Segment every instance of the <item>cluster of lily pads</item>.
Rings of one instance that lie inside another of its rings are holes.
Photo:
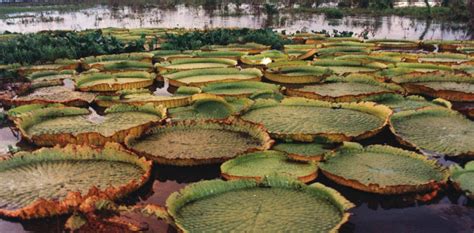
[[[288,37],[296,43],[285,46],[284,51],[272,50],[268,46],[250,43],[221,46],[207,46],[198,51],[155,50],[150,52],[106,55],[20,68],[19,72],[32,83],[30,93],[2,100],[4,104],[11,106],[8,115],[25,140],[43,148],[33,151],[23,151],[0,161],[0,176],[4,182],[0,183],[0,216],[26,219],[73,213],[67,227],[80,228],[86,222],[78,214],[102,208],[108,208],[118,212],[135,211],[164,219],[183,232],[240,231],[268,232],[303,231],[334,232],[350,218],[349,209],[355,206],[335,190],[314,181],[320,172],[335,183],[366,192],[388,195],[435,192],[450,182],[471,196],[474,190],[472,161],[463,168],[457,165],[448,169],[429,156],[435,153],[451,158],[472,158],[474,154],[474,123],[464,115],[452,109],[451,102],[474,102],[472,41],[438,42],[391,40],[362,41],[356,38],[328,38],[314,34],[299,34]],[[131,193],[148,181],[153,163],[177,166],[196,166],[206,164],[221,164],[222,180],[201,181],[188,186],[168,198],[166,208],[155,206],[116,207],[112,202]],[[399,142],[412,150],[385,145],[361,146],[360,140],[377,137],[383,129],[389,129]],[[175,92],[170,95],[157,95],[150,90],[158,80],[168,84]],[[102,115],[90,110],[90,106],[105,108]],[[437,49],[438,53],[427,53],[428,49]]]

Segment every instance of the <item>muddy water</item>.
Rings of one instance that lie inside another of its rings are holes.
[[[424,232],[437,233],[474,232],[474,203],[470,201],[462,194],[448,187],[439,192],[436,197],[429,201],[421,201],[422,196],[416,195],[403,195],[384,196],[362,192],[338,185],[327,179],[321,173],[314,182],[320,182],[337,190],[357,206],[350,211],[352,215],[349,222],[343,225],[341,232],[377,233]],[[150,182],[133,194],[120,202],[129,205],[140,203],[151,203],[164,206],[167,197],[187,184],[203,180],[219,178],[219,165],[184,168],[169,166],[155,166]],[[61,216],[46,219],[23,221],[11,219],[0,219],[0,232],[62,232],[66,216]],[[7,145],[12,144],[27,149],[34,149],[27,143],[19,141],[16,131],[3,124],[0,128],[0,150],[7,151]],[[374,137],[361,141],[362,145],[379,144],[386,144],[407,149],[396,142],[395,138],[387,129]],[[138,217],[136,219],[146,222],[149,227],[149,232],[176,232],[174,228],[157,219]],[[154,86],[156,95],[169,95],[170,90],[168,83],[158,83]],[[435,155],[429,155],[447,167],[455,162]],[[464,161],[455,161],[463,165]],[[456,104],[461,108],[464,104]],[[96,109],[99,113],[103,109]]]
[[[8,15],[8,17],[0,20],[0,31],[23,32],[35,32],[43,30],[81,30],[95,28],[113,27],[126,28],[159,27],[171,28],[175,27],[194,28],[211,28],[228,27],[271,28],[293,32],[303,29],[307,31],[315,30],[317,31],[324,30],[352,31],[356,33],[368,31],[371,38],[396,38],[419,39],[471,39],[473,34],[467,31],[467,23],[455,23],[427,20],[419,20],[396,16],[376,17],[352,16],[341,19],[328,19],[324,15],[300,13],[296,14],[285,13],[269,16],[261,11],[252,10],[250,6],[244,4],[241,8],[244,14],[237,15],[233,12],[212,11],[201,7],[187,7],[183,4],[171,9],[152,7],[142,8],[122,7],[114,8],[106,6],[98,6],[75,11],[64,11],[26,12]]]

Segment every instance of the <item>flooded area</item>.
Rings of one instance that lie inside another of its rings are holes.
[[[5,32],[31,33],[47,30],[82,30],[112,27],[121,28],[233,28],[237,27],[258,28],[271,28],[289,33],[299,31],[351,31],[359,35],[368,33],[368,38],[381,38],[423,40],[474,40],[474,33],[468,29],[468,23],[416,19],[397,16],[368,17],[362,16],[346,16],[340,19],[329,19],[324,14],[304,13],[279,13],[269,15],[262,10],[253,9],[250,5],[242,4],[239,14],[235,11],[235,5],[230,5],[226,11],[208,9],[201,6],[187,6],[183,4],[168,8],[123,6],[117,7],[102,5],[71,10],[24,11],[0,16],[0,33]],[[319,172],[317,178],[310,183],[319,182],[338,191],[357,207],[349,210],[351,214],[350,220],[341,227],[340,232],[355,233],[397,233],[401,232],[460,233],[474,232],[474,202],[450,184],[432,193],[397,195],[382,195],[359,191],[333,182]],[[117,203],[125,205],[154,204],[166,207],[166,199],[173,193],[194,182],[222,178],[219,165],[201,165],[193,167],[181,167],[155,164],[149,181],[142,187]],[[64,225],[69,215],[31,220],[0,218],[0,233],[45,232],[65,232]],[[39,148],[23,140],[12,122],[3,119],[0,123],[0,160],[19,150],[33,150]],[[386,125],[381,132],[372,138],[356,141],[364,146],[379,144],[388,145],[413,151],[415,150],[399,143]],[[146,223],[150,229],[146,232],[176,232],[175,228],[163,221],[155,218],[140,216],[132,216],[133,219]],[[170,96],[177,90],[166,81],[155,81],[149,89],[155,96]],[[458,159],[452,160],[447,156],[422,151],[426,156],[436,160],[445,167],[455,164],[464,165],[468,160]],[[96,122],[103,121],[104,109],[94,104],[88,106],[92,113],[89,120]],[[453,102],[453,109],[467,115],[466,111],[473,109],[474,103]],[[71,89],[76,88],[73,80],[65,80],[64,86]],[[0,112],[6,111],[0,107]],[[302,85],[292,84],[297,87]]]
[[[314,182],[319,182],[337,190],[350,201],[357,206],[350,211],[352,215],[349,222],[342,225],[341,232],[354,233],[374,233],[383,232],[388,233],[411,232],[451,233],[453,232],[466,233],[474,231],[474,203],[463,194],[450,187],[446,187],[437,193],[400,195],[384,195],[372,194],[345,187],[330,181],[320,173]],[[188,184],[203,180],[207,180],[220,178],[220,172],[219,165],[210,165],[191,167],[181,167],[162,165],[155,165],[149,182],[133,194],[122,200],[118,203],[129,205],[150,203],[165,206],[167,197],[172,193],[182,188]],[[63,232],[67,216],[60,216],[45,219],[21,221],[13,219],[0,219],[0,232]],[[20,140],[19,134],[8,125],[0,126],[1,151],[8,151],[8,145],[16,146],[28,150],[36,149],[29,144]],[[387,128],[375,137],[359,141],[362,145],[383,144],[410,149],[398,143],[392,133]],[[133,216],[133,218],[147,223],[149,227],[148,232],[177,232],[174,228],[163,221],[151,217]],[[168,83],[158,82],[150,89],[157,95],[169,95],[175,88],[169,87]],[[448,166],[455,163],[464,164],[466,161],[450,161],[432,153],[430,156],[438,160],[441,164]],[[94,106],[90,110],[100,113],[104,109]],[[459,109],[466,104],[458,103],[454,106]],[[425,197],[435,195],[432,199],[426,202]]]
[[[473,38],[472,32],[467,29],[469,23],[448,22],[432,20],[423,20],[397,16],[370,17],[358,16],[347,16],[340,19],[330,19],[321,14],[301,13],[296,14],[284,13],[268,15],[260,10],[256,10],[247,5],[241,6],[243,13],[237,14],[231,10],[227,12],[206,9],[202,7],[187,7],[183,5],[178,5],[171,9],[164,9],[156,7],[112,7],[103,5],[74,11],[55,11],[27,12],[8,14],[6,18],[0,18],[0,31],[21,32],[36,32],[44,30],[80,30],[111,27],[126,28],[142,28],[147,27],[170,28],[217,28],[226,27],[271,28],[293,32],[302,30],[307,31],[335,30],[342,31],[352,31],[357,34],[368,32],[368,38],[429,39],[460,40]]]

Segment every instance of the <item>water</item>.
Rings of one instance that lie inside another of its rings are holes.
[[[413,19],[396,16],[373,17],[355,16],[350,16],[339,19],[328,19],[323,15],[304,13],[293,14],[284,13],[268,16],[260,10],[253,9],[250,5],[243,4],[240,8],[243,13],[239,15],[232,9],[236,8],[231,4],[228,11],[206,9],[202,7],[187,7],[183,4],[170,9],[154,7],[123,7],[97,6],[75,11],[64,11],[26,12],[11,14],[6,18],[0,19],[0,31],[23,32],[35,32],[45,30],[79,30],[110,27],[131,28],[154,27],[175,28],[173,27],[194,28],[243,27],[254,28],[264,28],[269,27],[290,32],[294,32],[302,29],[308,31],[314,30],[319,31],[324,29],[331,31],[335,29],[341,31],[351,31],[358,33],[369,31],[369,37],[378,38],[435,39],[451,40],[456,39],[469,39],[473,37],[467,29],[467,23],[458,23]]]
[[[432,199],[428,201],[422,201],[426,196],[418,194],[385,196],[363,192],[339,185],[327,179],[320,173],[314,182],[319,182],[335,189],[357,206],[349,211],[352,215],[350,221],[342,226],[341,232],[354,233],[375,233],[382,232],[389,233],[410,232],[451,233],[456,232],[463,233],[474,232],[474,203],[468,200],[466,196],[450,187],[446,187],[442,190]],[[137,191],[119,202],[129,205],[149,203],[164,206],[167,198],[171,193],[179,190],[188,184],[202,180],[216,179],[220,177],[219,165],[210,165],[186,168],[180,167],[156,165],[149,182]],[[60,216],[36,220],[20,221],[13,219],[0,219],[0,232],[62,232],[67,216]],[[6,151],[8,143],[29,150],[34,149],[31,144],[24,141],[20,141],[16,131],[11,129],[11,125],[0,125],[0,151]],[[149,232],[176,232],[174,228],[163,221],[154,218],[135,215],[127,216],[139,221],[148,223]],[[386,129],[374,137],[359,142],[364,145],[377,144],[386,144],[397,147],[408,149],[398,143],[389,130]],[[156,95],[169,95],[174,90],[167,83],[157,82],[152,88]],[[455,162],[432,154],[432,158],[436,159],[445,166],[449,166]],[[96,108],[90,108],[94,112],[102,113],[104,109]],[[467,104],[458,103],[454,105],[456,109],[461,108]],[[457,163],[463,164],[464,160]],[[71,85],[67,81],[65,85]]]
[[[103,6],[98,6],[80,10],[64,12],[55,11],[12,14],[7,18],[0,19],[0,31],[25,32],[34,32],[44,30],[81,30],[93,28],[116,27],[136,28],[145,27],[178,27],[191,28],[244,27],[255,28],[270,27],[291,32],[303,29],[308,30],[332,30],[361,32],[365,30],[370,32],[369,36],[379,38],[436,39],[467,39],[472,38],[466,30],[464,24],[419,20],[393,16],[375,18],[359,16],[334,20],[326,19],[324,15],[308,14],[281,14],[270,17],[262,13],[255,12],[247,6],[242,7],[245,14],[237,16],[233,14],[226,16],[220,12],[210,11],[200,7],[191,8],[179,5],[173,9],[143,8],[126,7],[114,8]],[[384,196],[365,193],[335,184],[320,174],[315,181],[335,188],[357,206],[350,211],[352,215],[349,222],[343,225],[341,232],[361,232],[365,233],[378,232],[444,232],[474,232],[474,215],[473,202],[468,200],[464,194],[447,187],[429,202],[421,201],[424,196],[414,195],[404,195]],[[219,178],[219,165],[201,167],[181,168],[170,166],[155,166],[150,182],[133,194],[120,202],[125,204],[150,203],[164,206],[167,197],[187,184],[201,180]],[[0,219],[0,232],[62,232],[66,216],[45,219],[22,221],[11,219]],[[15,145],[27,149],[33,149],[31,145],[21,140],[16,130],[12,130],[11,125],[0,125],[0,157],[8,152],[8,145]],[[374,138],[360,142],[365,145],[374,144],[386,144],[401,147],[387,129],[386,130]],[[176,232],[173,228],[162,221],[151,218],[142,218],[135,216],[141,221],[146,221],[150,228],[149,232]],[[170,89],[166,83],[158,83],[154,93],[158,95],[169,95]],[[438,157],[438,161],[445,166],[455,163]],[[457,109],[464,108],[466,104],[454,104]],[[95,109],[100,114],[103,109]]]

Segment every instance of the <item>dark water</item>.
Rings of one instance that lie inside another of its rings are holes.
[[[236,5],[230,2],[226,11],[209,9],[201,6],[190,7],[192,6],[178,5],[170,8],[152,7],[132,7],[128,6],[114,7],[101,5],[84,9],[60,11],[23,12],[6,15],[6,18],[0,18],[0,31],[23,32],[35,32],[43,30],[81,30],[95,28],[115,27],[124,28],[138,28],[149,27],[172,28],[176,27],[191,28],[214,28],[227,27],[270,28],[292,32],[299,30],[315,31],[326,30],[351,31],[358,33],[369,31],[369,37],[380,38],[433,39],[468,39],[473,38],[467,27],[467,23],[457,23],[429,20],[422,20],[396,16],[375,17],[357,16],[348,16],[341,19],[328,19],[323,15],[303,13],[294,14],[284,13],[269,16],[260,9],[248,4],[242,4],[239,8],[239,14],[236,13]]]
[[[379,233],[377,232],[391,233],[410,232],[451,233],[455,232],[466,233],[474,231],[474,203],[470,201],[461,193],[448,186],[443,189],[430,201],[422,201],[423,195],[418,194],[384,196],[357,191],[337,184],[327,179],[320,173],[315,182],[320,182],[337,190],[357,206],[349,211],[353,214],[349,222],[343,225],[341,232]],[[124,204],[151,203],[165,207],[166,198],[173,192],[178,190],[187,184],[203,180],[219,178],[220,174],[218,165],[212,165],[186,168],[170,166],[164,166],[156,165],[150,180],[144,187],[120,202]],[[10,219],[0,219],[0,232],[62,232],[66,216],[51,218],[26,221],[21,221]],[[361,141],[362,145],[379,144],[386,144],[408,149],[398,143],[387,128],[375,137]],[[176,232],[173,228],[162,221],[152,218],[136,216],[134,218],[147,223],[150,228],[149,232]],[[0,149],[5,151],[8,144],[14,144],[20,140],[15,131],[4,125],[0,130]],[[158,83],[152,88],[156,88],[155,94],[168,95],[171,90],[166,83]],[[455,162],[429,154],[447,167]],[[33,149],[30,145],[21,141],[17,146],[27,149]],[[455,161],[463,165],[465,161]],[[455,106],[464,106],[462,103]],[[101,113],[101,108],[96,110]]]

